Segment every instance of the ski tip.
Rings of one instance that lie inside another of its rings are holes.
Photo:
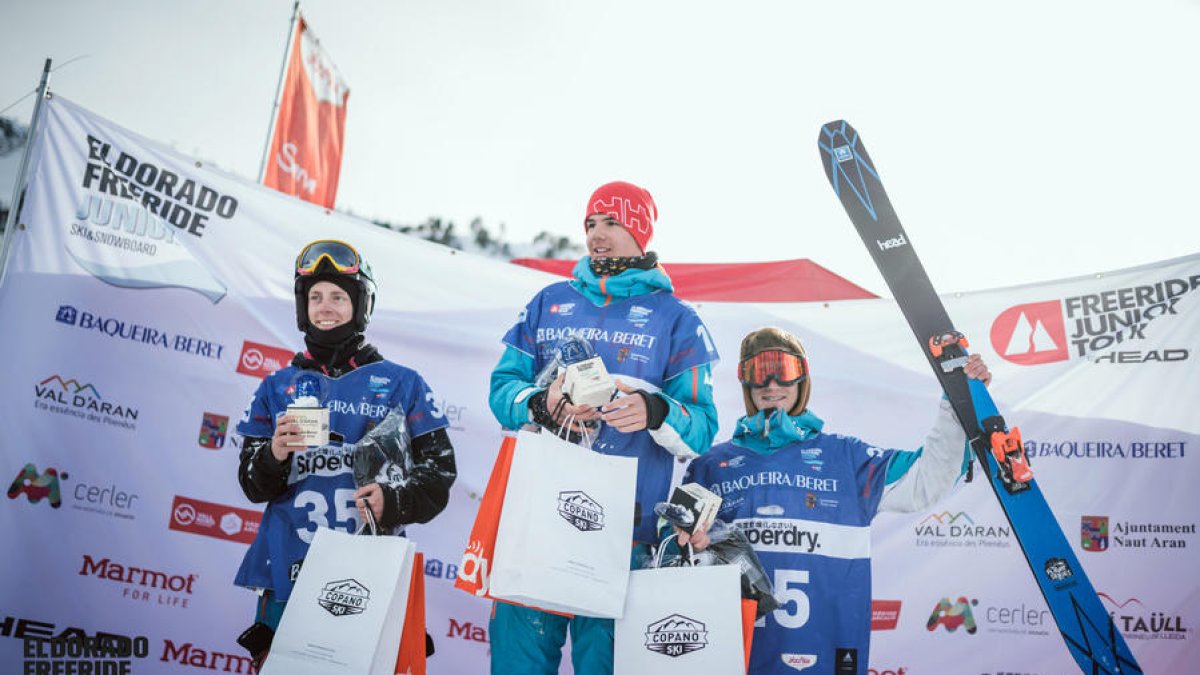
[[[826,122],[822,127],[821,131],[820,140],[826,141],[838,135],[845,136],[856,134],[853,126],[843,119]]]

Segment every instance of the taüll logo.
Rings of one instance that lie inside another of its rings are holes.
[[[1109,520],[1107,516],[1086,516],[1081,516],[1081,547],[1084,551],[1095,552],[1102,552],[1108,549],[1109,543]]]
[[[1022,365],[1033,365],[1068,360],[1068,345],[1063,316],[1061,301],[1054,300],[1015,306],[1004,311],[993,322],[990,334],[992,346],[1003,359]]]
[[[935,606],[927,622],[927,630],[933,631],[939,626],[943,627],[947,632],[954,633],[960,627],[964,628],[966,633],[975,634],[978,629],[972,610],[972,606],[977,605],[979,600],[973,599],[969,600],[964,596],[959,596],[953,604],[948,598],[942,598]]]
[[[318,596],[318,604],[332,615],[341,616],[360,614],[366,609],[370,599],[370,592],[367,587],[353,579],[345,579],[327,583],[321,590]]]
[[[602,506],[582,491],[564,491],[559,493],[558,502],[558,512],[562,518],[580,531],[594,531],[604,529],[604,510]]]
[[[210,449],[221,449],[225,442],[228,425],[229,417],[212,413],[204,412],[202,420],[198,440],[199,446]]]
[[[708,643],[705,623],[677,614],[672,614],[647,626],[645,634],[646,640],[645,645],[648,650],[669,656],[676,657],[705,648]]]
[[[48,504],[55,509],[60,508],[62,503],[60,484],[60,480],[68,477],[65,472],[60,474],[56,468],[48,467],[44,473],[39,473],[34,463],[28,463],[19,471],[9,487],[6,495],[11,499],[17,499],[20,495],[24,494],[30,503],[38,503],[44,498],[48,500]]]

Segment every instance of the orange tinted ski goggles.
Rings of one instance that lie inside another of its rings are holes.
[[[320,240],[311,243],[302,250],[296,261],[296,274],[300,276],[307,276],[315,274],[325,266],[330,266],[339,273],[346,274],[358,273],[361,265],[361,258],[356,250],[348,244],[337,240]]]
[[[801,381],[808,373],[806,359],[796,354],[779,351],[765,351],[739,363],[737,372],[739,381],[753,388],[765,387],[773,379],[781,386],[786,387]]]

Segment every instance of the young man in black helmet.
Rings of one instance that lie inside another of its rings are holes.
[[[236,429],[242,440],[238,478],[248,500],[268,503],[255,541],[249,546],[234,583],[262,591],[255,626],[241,642],[261,662],[316,529],[322,526],[354,533],[366,519],[368,509],[381,530],[398,534],[406,524],[428,522],[445,507],[456,472],[453,449],[446,431],[447,423],[427,384],[416,371],[383,359],[363,335],[373,309],[376,288],[368,265],[354,248],[343,242],[325,239],[308,244],[296,258],[294,284],[298,327],[304,334],[306,350],[296,354],[290,365],[264,378]],[[355,488],[353,446],[390,414],[401,415],[409,438],[408,456],[381,469],[371,483]],[[296,419],[286,413],[288,406],[300,400],[329,409],[329,444],[306,448]]]
[[[971,459],[965,436],[946,401],[942,401],[934,425],[921,449],[910,451],[877,448],[854,437],[823,433],[823,421],[807,409],[812,387],[805,350],[795,335],[771,326],[751,332],[742,341],[737,375],[743,387],[746,416],[739,419],[733,438],[692,461],[683,482],[697,482],[724,498],[717,517],[741,529],[751,541],[783,604],[765,617],[765,625],[756,629],[752,645],[750,672],[783,675],[810,668],[813,672],[861,675],[867,674],[871,611],[870,522],[880,510],[907,512],[928,507],[951,490]],[[992,376],[978,355],[972,355],[964,367],[967,376],[988,383]],[[700,531],[689,539],[699,551],[708,546],[707,536]],[[680,544],[689,540],[679,532]]]

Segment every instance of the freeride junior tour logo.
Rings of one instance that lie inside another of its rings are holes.
[[[1001,357],[1013,363],[1029,366],[1064,361],[1073,358],[1085,358],[1097,363],[1132,363],[1184,361],[1190,357],[1189,350],[1182,348],[1139,350],[1124,349],[1146,338],[1145,332],[1149,324],[1161,317],[1178,315],[1178,303],[1182,296],[1200,287],[1200,274],[1185,278],[1170,278],[1151,284],[1126,287],[1090,294],[1013,306],[1000,313],[993,322],[990,333],[991,345]],[[1117,345],[1123,348],[1098,354]]]

